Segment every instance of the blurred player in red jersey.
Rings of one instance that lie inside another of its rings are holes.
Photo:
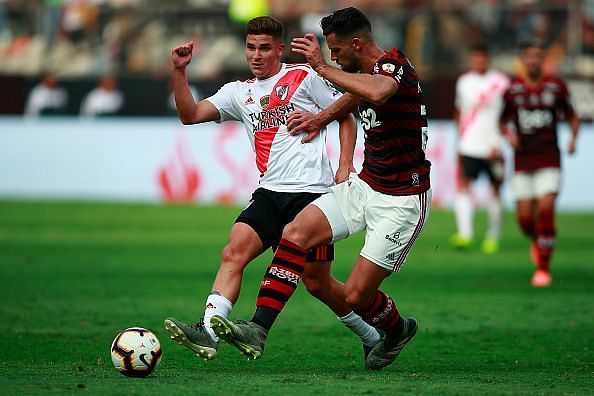
[[[326,131],[316,138],[309,139],[305,147],[301,141],[307,137],[290,135],[285,121],[291,112],[306,110],[316,113],[334,103],[341,94],[306,64],[285,64],[280,61],[284,48],[282,40],[284,27],[281,21],[266,16],[253,19],[246,24],[246,59],[255,78],[227,83],[214,95],[195,103],[186,76],[186,68],[192,58],[193,42],[172,49],[173,77],[176,106],[183,124],[198,124],[210,121],[222,122],[228,120],[241,121],[256,155],[256,164],[260,174],[259,188],[254,191],[250,202],[237,218],[231,230],[228,242],[222,253],[220,267],[205,305],[204,319],[194,324],[186,324],[174,318],[166,318],[165,327],[172,339],[208,361],[218,356],[218,339],[210,325],[210,318],[215,315],[226,317],[239,296],[244,268],[256,257],[269,248],[277,245],[284,227],[304,207],[325,192],[328,187],[347,178],[351,168],[357,126],[351,114],[339,119],[341,151],[339,168],[334,177],[325,147]],[[360,337],[366,351],[379,342],[379,333],[356,315],[345,301],[344,285],[331,276],[330,267],[333,256],[333,245],[311,250],[299,275],[287,270],[278,271],[283,281],[281,290],[295,290],[302,275],[308,290],[336,313],[342,323]]]
[[[567,120],[571,129],[571,137],[567,148],[569,155],[576,151],[576,142],[580,122],[570,103],[567,85],[556,77],[543,75],[542,68],[545,56],[545,51],[541,43],[533,38],[521,42],[521,62],[525,69],[527,76],[515,78],[504,95],[504,108],[500,119],[502,130],[507,133],[515,151],[515,172],[512,182],[512,186],[517,203],[517,220],[522,230],[532,241],[530,255],[532,260],[537,267],[531,281],[534,287],[545,287],[550,285],[552,281],[549,266],[554,247],[556,234],[554,218],[555,202],[560,189],[561,179],[560,151],[557,142],[557,124],[562,119]],[[506,128],[511,122],[515,128]]]
[[[343,69],[330,66],[323,59],[318,41],[312,33],[292,41],[293,51],[304,55],[311,66],[323,77],[347,91],[337,102],[316,115],[305,112],[295,112],[289,118],[288,125],[291,131],[306,131],[313,136],[334,118],[340,118],[358,108],[365,135],[364,164],[360,174],[351,173],[348,182],[330,188],[329,192],[306,207],[285,227],[281,241],[261,287],[260,295],[266,294],[277,278],[275,268],[303,268],[307,250],[343,239],[366,229],[365,243],[346,283],[346,302],[369,324],[385,332],[385,336],[371,351],[366,360],[366,368],[378,370],[392,363],[405,345],[416,333],[418,325],[414,318],[402,318],[393,299],[378,289],[385,278],[400,270],[427,220],[431,198],[429,175],[430,165],[425,156],[427,133],[426,108],[416,71],[402,52],[395,48],[385,52],[374,42],[369,21],[359,10],[351,7],[337,11],[321,20],[321,24],[332,57]],[[216,316],[211,319],[216,334],[252,358],[260,357],[267,334],[255,329],[270,329],[274,322],[257,311],[250,322],[240,321],[234,323]]]
[[[458,190],[454,207],[456,217],[457,231],[450,239],[450,243],[456,248],[467,249],[473,242],[473,216],[474,208],[470,189],[473,182],[484,172],[488,177],[492,188],[492,196],[487,205],[489,227],[481,246],[482,250],[489,255],[498,251],[501,222],[501,214],[500,187],[503,181],[504,171],[501,149],[502,139],[498,123],[503,104],[502,95],[509,85],[509,77],[498,71],[490,68],[488,51],[484,44],[476,44],[470,49],[469,60],[470,70],[459,77],[456,84],[456,110],[454,116],[459,128],[458,147],[460,173],[458,183]]]

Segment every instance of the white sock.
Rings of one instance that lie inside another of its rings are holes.
[[[223,296],[217,293],[217,294],[212,293],[208,297],[206,303],[204,315],[204,324],[205,328],[214,341],[218,341],[219,337],[214,333],[210,324],[210,320],[214,315],[218,315],[227,318],[232,308],[233,304],[227,299]]]
[[[473,213],[474,209],[470,193],[468,192],[459,192],[456,197],[455,202],[454,209],[455,211],[458,234],[466,238],[472,239],[473,235]]]
[[[380,335],[376,329],[365,322],[363,320],[361,317],[353,312],[350,313],[342,317],[337,318],[348,328],[359,337],[364,345],[371,347],[378,343],[380,339]]]
[[[499,239],[501,227],[502,207],[500,199],[495,197],[487,204],[487,209],[489,221],[489,228],[487,234],[487,238]]]

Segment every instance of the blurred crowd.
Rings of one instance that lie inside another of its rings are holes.
[[[435,74],[458,74],[463,70],[468,43],[485,39],[494,52],[494,64],[503,71],[513,73],[517,42],[523,36],[537,36],[550,47],[548,69],[567,75],[594,77],[594,0],[475,0],[363,0],[359,1],[323,0],[171,0],[164,2],[153,0],[0,0],[0,73],[39,76],[49,71],[61,77],[100,76],[111,73],[120,76],[163,76],[169,72],[169,50],[177,44],[193,38],[198,44],[198,56],[189,72],[193,78],[211,78],[247,70],[243,53],[243,23],[250,14],[267,12],[282,19],[288,26],[288,38],[311,31],[319,32],[318,21],[332,9],[353,5],[369,13],[380,44],[386,47],[399,46],[414,61],[421,75],[426,79]]]
[[[0,99],[0,114],[45,113],[90,115],[98,113],[96,99],[89,101],[88,95],[95,85],[100,92],[92,97],[113,102],[110,106],[100,105],[101,111],[107,114],[138,115],[161,115],[174,113],[170,95],[170,52],[173,47],[190,40],[195,40],[195,56],[188,69],[189,78],[194,82],[196,97],[211,95],[223,82],[250,76],[244,53],[244,24],[252,17],[266,14],[280,17],[286,24],[286,40],[313,31],[323,40],[319,24],[320,19],[335,9],[353,5],[365,11],[370,17],[377,41],[384,48],[400,47],[414,63],[430,100],[433,117],[446,118],[452,115],[453,85],[456,78],[466,69],[468,49],[477,42],[486,42],[490,50],[494,67],[508,74],[522,73],[517,57],[517,43],[524,37],[538,37],[549,49],[544,71],[570,78],[569,84],[580,114],[586,120],[594,117],[594,0],[358,0],[169,0],[165,2],[154,0],[0,0],[0,89],[13,91],[12,99]],[[286,50],[285,61],[301,63],[302,59]],[[36,103],[45,103],[43,112]]]

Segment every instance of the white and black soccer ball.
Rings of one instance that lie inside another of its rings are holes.
[[[131,327],[119,333],[115,338],[111,347],[111,355],[112,361],[116,369],[125,376],[132,377],[145,377],[152,373],[158,366],[162,356],[162,351],[160,343],[156,336],[149,330],[139,327]]]

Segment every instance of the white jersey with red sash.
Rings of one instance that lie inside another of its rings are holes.
[[[255,79],[227,83],[215,94],[207,99],[220,111],[220,122],[228,120],[241,121],[244,125],[249,139],[256,154],[256,164],[260,174],[260,187],[279,192],[309,192],[318,193],[325,192],[328,186],[333,185],[333,173],[326,149],[326,128],[311,143],[301,144],[302,135],[294,136],[289,135],[286,125],[286,119],[292,111],[307,111],[316,114],[334,102],[341,95],[330,83],[323,79],[306,64],[282,64],[281,70],[275,75],[266,79]]]
[[[509,86],[509,78],[500,72],[493,70],[488,70],[484,75],[473,71],[462,74],[456,84],[456,106],[460,113],[460,138],[458,144],[458,152],[463,155],[476,158],[488,158],[494,150],[500,150],[502,139],[499,128],[499,116],[503,108],[503,94]]]

